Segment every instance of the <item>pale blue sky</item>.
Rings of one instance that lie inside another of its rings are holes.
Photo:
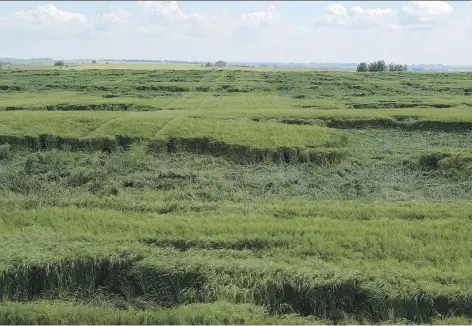
[[[0,2],[0,57],[47,57],[68,59],[79,58],[119,58],[254,61],[328,62],[355,62],[382,59],[408,64],[422,63],[472,64],[472,2],[385,1],[309,2],[286,1],[282,2],[200,1],[138,1],[132,2],[120,1],[98,2],[70,1],[26,1],[22,2]]]

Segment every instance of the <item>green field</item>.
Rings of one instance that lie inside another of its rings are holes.
[[[471,324],[472,318],[472,73],[369,73],[250,69],[215,69],[195,67],[99,65],[57,69],[0,70],[0,300],[0,324],[348,324],[395,323]]]

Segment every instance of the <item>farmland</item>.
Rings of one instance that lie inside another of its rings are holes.
[[[0,70],[0,301],[0,324],[241,324],[412,323],[459,324],[472,323],[472,113],[471,73],[371,73],[275,70],[265,69],[159,68],[120,69],[105,67],[101,69],[50,69]]]

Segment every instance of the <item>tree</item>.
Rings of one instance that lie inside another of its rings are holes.
[[[368,66],[366,62],[361,62],[357,67],[357,72],[367,72],[368,70]]]
[[[398,71],[399,72],[403,71],[407,71],[408,69],[407,65],[395,64],[391,63],[389,66],[389,71],[394,72]]]
[[[368,66],[368,70],[371,72],[378,72],[387,70],[387,67],[384,61],[385,60],[380,60],[369,64]]]
[[[205,67],[212,67],[212,64],[209,62],[208,61],[205,65]]]
[[[388,70],[388,71],[392,72],[399,71],[399,72],[408,70],[408,66],[406,65],[397,64],[391,63],[387,66],[384,61],[385,60],[380,60],[368,64],[365,62],[361,62],[357,67],[357,71],[359,72],[363,72],[367,71],[372,72],[380,72]]]
[[[226,66],[226,62],[219,60],[221,61],[217,61],[215,64],[216,67],[224,67]]]
[[[64,62],[62,61],[56,61],[55,63],[54,61],[54,66],[63,67],[64,66]]]
[[[386,71],[387,69],[386,65],[384,60],[380,60],[375,63],[376,65],[376,71]]]
[[[96,60],[92,60],[92,64],[96,64],[98,62]]]

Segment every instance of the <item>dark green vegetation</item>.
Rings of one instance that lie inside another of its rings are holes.
[[[403,65],[391,63],[387,66],[383,60],[378,61],[367,64],[366,62],[362,62],[358,64],[357,68],[357,72],[380,72],[384,71],[397,72],[407,71],[408,70],[408,66],[407,65]]]
[[[406,323],[470,323],[472,318],[472,203],[472,124],[469,74],[352,73],[245,70],[62,70],[0,71],[0,275],[0,324],[227,324]]]

